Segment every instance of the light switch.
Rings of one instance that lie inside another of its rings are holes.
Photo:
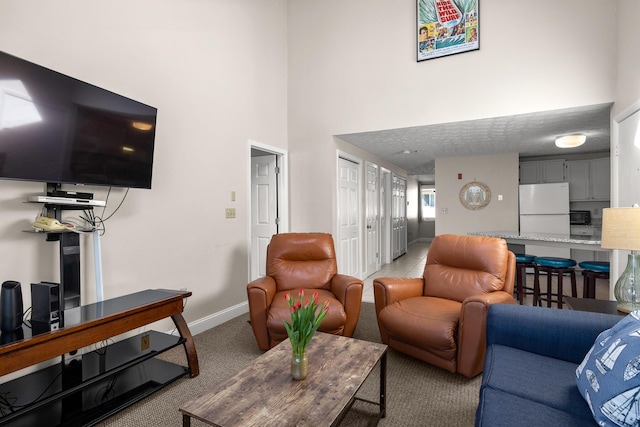
[[[235,191],[231,191],[231,201],[235,201],[236,199],[236,193]]]
[[[503,199],[503,195],[498,195],[498,201],[502,201]]]

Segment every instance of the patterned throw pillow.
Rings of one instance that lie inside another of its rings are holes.
[[[631,313],[611,328],[600,333],[592,347],[576,370],[577,382],[578,389],[589,405],[594,418],[600,426],[637,426],[639,422],[640,384],[640,310]]]

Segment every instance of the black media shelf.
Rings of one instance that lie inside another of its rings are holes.
[[[154,357],[185,342],[184,338],[154,331],[148,331],[84,354],[76,358],[59,363],[0,385],[0,425],[16,427],[41,425],[52,426],[91,426],[189,373],[187,368]]]

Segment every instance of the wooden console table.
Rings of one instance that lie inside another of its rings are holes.
[[[146,290],[129,295],[79,307],[80,313],[78,322],[55,331],[36,334],[26,326],[16,334],[15,341],[7,342],[12,337],[0,336],[0,375],[4,375],[108,339],[165,318],[172,317],[180,337],[149,331],[82,355],[68,363],[61,363],[0,385],[0,425],[33,425],[34,419],[43,420],[42,425],[89,425],[105,418],[180,377],[187,374],[195,378],[199,373],[198,359],[192,336],[182,315],[184,298],[191,296],[190,292],[167,290]],[[187,368],[156,359],[156,355],[180,345],[184,347],[188,364]],[[110,393],[101,392],[106,388]]]

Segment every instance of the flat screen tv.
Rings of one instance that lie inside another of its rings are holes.
[[[151,185],[157,109],[153,107],[0,51],[0,179],[35,181],[56,184],[75,184],[126,187],[151,189]]]

